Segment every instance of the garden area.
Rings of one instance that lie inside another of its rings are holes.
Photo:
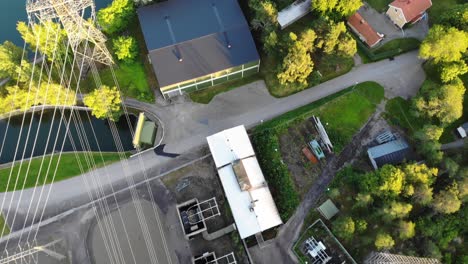
[[[87,161],[96,166],[96,168],[103,167],[115,162],[120,161],[119,153],[102,153],[102,158],[100,153],[65,153],[61,155],[61,158],[57,167],[58,156],[55,154],[51,160],[51,156],[46,156],[43,163],[42,170],[41,169],[42,158],[35,158],[29,161],[24,161],[21,167],[21,173],[18,175],[20,164],[16,163],[11,171],[11,167],[0,169],[0,192],[19,190],[33,187],[60,181],[85,173],[94,169],[94,167],[87,167]],[[84,172],[80,170],[79,164],[82,164]],[[131,155],[126,152],[125,157],[127,158]],[[7,186],[10,175],[11,175],[10,184]],[[56,174],[54,179],[55,170],[60,173]],[[50,170],[47,169],[50,165]],[[15,183],[17,184],[15,189]],[[28,172],[26,176],[26,171]]]
[[[283,220],[286,221],[292,214],[299,203],[301,197],[307,192],[308,188],[320,174],[320,165],[312,165],[303,155],[301,150],[316,135],[309,119],[314,115],[319,117],[324,125],[335,148],[335,153],[338,154],[351,139],[354,134],[363,126],[375,110],[377,105],[384,98],[384,88],[375,82],[365,82],[349,88],[310,104],[291,111],[258,126],[253,130],[251,139],[261,166],[269,185]]]

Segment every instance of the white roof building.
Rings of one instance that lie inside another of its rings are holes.
[[[208,137],[207,140],[222,184],[240,235],[242,239],[271,228],[283,224],[262,172],[244,126],[238,126],[218,133]]]

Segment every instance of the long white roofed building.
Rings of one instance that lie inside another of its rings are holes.
[[[218,133],[208,137],[207,140],[223,187],[241,238],[243,239],[282,224],[280,216],[256,157],[252,146],[244,126],[238,126]]]

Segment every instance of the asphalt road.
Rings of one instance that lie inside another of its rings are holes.
[[[408,97],[415,94],[426,77],[421,66],[422,62],[415,51],[397,57],[392,61],[386,60],[370,64],[361,65],[344,75],[314,87],[288,97],[279,99],[271,96],[265,86],[264,81],[258,81],[216,96],[210,104],[204,105],[193,103],[184,103],[165,106],[134,102],[157,115],[165,126],[165,137],[162,143],[166,144],[165,151],[172,153],[186,154],[174,159],[167,157],[158,156],[153,152],[147,152],[123,162],[113,164],[89,173],[50,185],[44,186],[43,196],[39,198],[40,190],[27,189],[23,191],[22,199],[18,202],[18,193],[8,193],[0,194],[0,199],[6,198],[6,206],[1,209],[5,215],[11,200],[12,210],[7,220],[11,222],[13,211],[18,213],[17,220],[12,227],[16,229],[20,228],[25,221],[29,223],[36,221],[31,214],[26,218],[29,206],[45,210],[44,218],[51,217],[75,207],[89,202],[99,196],[110,193],[141,181],[150,176],[158,175],[196,158],[201,155],[193,152],[193,150],[206,144],[206,136],[227,128],[243,124],[249,128],[254,126],[263,120],[267,120],[289,111],[327,96],[360,82],[369,81],[376,81],[384,86],[387,98],[397,96]],[[46,195],[50,190],[50,195],[46,204]]]

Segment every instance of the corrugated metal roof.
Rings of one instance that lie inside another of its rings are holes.
[[[401,139],[397,140],[391,141],[384,144],[373,147],[368,149],[368,155],[370,159],[375,161],[375,162],[379,167],[385,164],[397,164],[401,162],[405,159],[407,155],[410,151],[409,146],[407,142]]]
[[[156,132],[156,126],[154,122],[149,121],[145,121],[141,132],[140,142],[149,145],[153,145],[154,143],[155,136]]]
[[[138,15],[145,40],[154,69],[160,85],[162,87],[203,76],[250,62],[260,60],[246,20],[236,0],[170,0],[165,2],[144,7],[138,9]]]

